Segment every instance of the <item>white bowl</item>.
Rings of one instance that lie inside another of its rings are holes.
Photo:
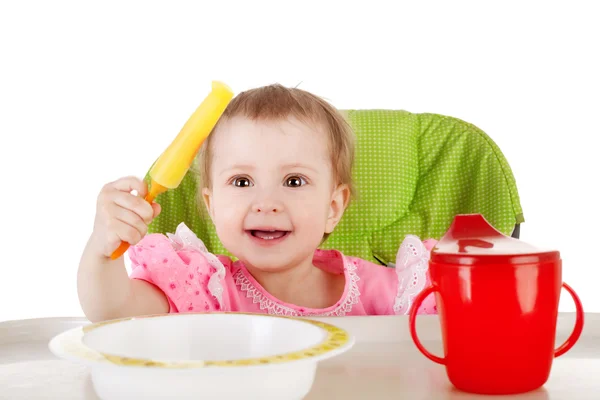
[[[130,318],[104,322],[71,329],[56,336],[49,343],[50,350],[59,357],[87,364],[91,367],[92,383],[97,394],[102,400],[123,399],[261,399],[302,399],[311,390],[318,362],[345,352],[354,345],[354,339],[347,331],[326,323],[305,319],[241,313],[216,313],[206,314],[186,313]]]

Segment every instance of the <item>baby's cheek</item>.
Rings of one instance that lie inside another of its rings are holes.
[[[213,198],[213,218],[215,225],[226,226],[231,226],[236,224],[241,225],[244,217],[244,212],[245,206],[243,198],[240,196],[226,196],[225,193],[221,194],[217,192]]]
[[[243,233],[243,225],[245,214],[239,203],[236,203],[229,198],[221,198],[223,199],[218,198],[214,198],[215,204],[213,217],[213,222],[215,226],[216,232],[223,246],[230,251],[235,252],[236,246],[240,241],[240,237]]]
[[[301,215],[306,218],[317,219],[322,219],[329,209],[330,205],[329,197],[325,196],[320,190],[315,189],[311,190],[305,190],[300,194],[294,195],[290,193],[285,202],[286,207],[292,214]]]
[[[292,213],[293,223],[296,230],[317,238],[318,236],[317,247],[320,242],[321,238],[327,227],[327,221],[329,213],[329,209],[324,207],[323,203],[318,203],[314,201],[308,201],[303,203],[299,203],[294,207],[294,211]]]
[[[216,217],[214,223],[216,230],[216,232],[222,243],[227,247],[239,240],[239,235],[243,233],[243,226],[239,218],[235,218],[227,213],[229,215],[220,215],[217,219]]]

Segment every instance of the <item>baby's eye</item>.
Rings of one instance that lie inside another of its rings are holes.
[[[238,177],[240,178],[235,178],[232,182],[233,185],[237,187],[248,187],[252,186],[252,184],[249,179],[242,177]]]
[[[286,186],[291,187],[299,187],[307,183],[306,182],[304,179],[304,178],[297,176],[293,176],[286,179]]]

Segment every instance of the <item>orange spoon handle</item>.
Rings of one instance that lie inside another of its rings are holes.
[[[147,195],[145,196],[145,200],[150,204],[152,204],[155,198],[160,194],[166,191],[168,189],[152,180],[151,183],[150,189]],[[130,245],[128,242],[122,241],[118,248],[113,252],[110,258],[113,260],[117,259],[123,255],[126,252]]]

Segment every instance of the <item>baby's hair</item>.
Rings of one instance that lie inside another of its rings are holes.
[[[200,183],[203,188],[210,188],[212,184],[210,176],[211,170],[211,146],[213,135],[223,121],[238,116],[245,117],[255,121],[276,121],[294,117],[303,123],[321,126],[328,136],[329,149],[334,179],[337,185],[344,184],[350,188],[350,198],[354,196],[355,192],[352,180],[352,168],[354,160],[354,135],[352,129],[344,117],[337,109],[321,98],[313,94],[298,88],[287,88],[279,84],[274,84],[241,92],[230,102],[221,118],[201,148],[198,157],[198,165],[200,177]]]

